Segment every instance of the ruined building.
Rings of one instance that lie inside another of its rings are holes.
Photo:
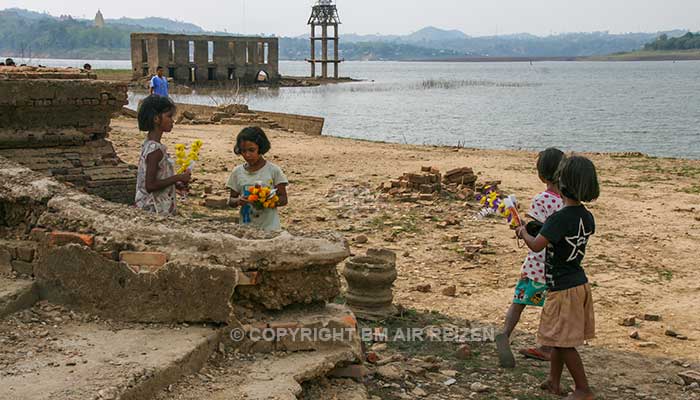
[[[338,28],[340,21],[336,5],[330,0],[318,0],[317,4],[312,7],[312,12],[307,24],[311,26],[310,43],[310,59],[307,59],[311,66],[311,77],[316,77],[316,64],[321,64],[321,78],[328,78],[328,64],[333,64],[335,80],[339,77],[339,64],[343,61],[339,57],[339,32]],[[317,59],[316,42],[321,41],[321,58]],[[328,58],[329,42],[333,43],[333,54],[332,58]],[[321,26],[321,36],[317,36],[317,27]],[[333,36],[329,36],[328,27],[333,28]]]
[[[163,34],[153,33],[131,33],[131,56],[134,80],[154,75],[158,66],[164,67],[164,76],[173,78],[177,82],[200,84],[239,82],[248,84],[263,81],[276,81],[280,78],[279,70],[278,38],[220,36]]]
[[[0,67],[0,126],[0,156],[52,177],[61,182],[69,183],[86,192],[115,202],[133,203],[136,178],[136,170],[119,159],[111,142],[107,141],[111,115],[127,104],[126,84],[98,81],[95,75],[75,69],[60,69],[29,67]]]
[[[0,399],[66,400],[265,399],[293,400],[303,393],[302,383],[321,380],[363,360],[358,336],[347,335],[357,330],[357,320],[347,307],[332,303],[341,291],[337,265],[350,255],[345,239],[332,233],[307,234],[267,233],[216,220],[151,215],[133,207],[106,200],[133,186],[133,169],[117,160],[107,136],[111,114],[126,101],[127,88],[123,84],[95,80],[91,75],[75,70],[0,68],[0,144],[0,337]],[[322,329],[334,335],[332,340],[306,335],[301,329]],[[361,396],[352,399],[367,399],[365,387],[355,384]]]

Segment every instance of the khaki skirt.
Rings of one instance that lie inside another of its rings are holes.
[[[549,291],[541,315],[537,339],[538,345],[565,348],[577,347],[583,345],[585,340],[595,338],[595,323],[592,297],[589,283],[561,291]]]

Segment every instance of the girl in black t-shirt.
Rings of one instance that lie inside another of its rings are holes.
[[[593,399],[593,394],[589,386],[582,361],[576,347],[595,336],[593,304],[590,286],[581,264],[589,237],[595,232],[595,222],[593,216],[582,203],[596,200],[599,195],[599,187],[595,165],[585,157],[575,156],[564,161],[557,172],[559,188],[564,202],[564,208],[548,218],[537,237],[530,236],[524,226],[517,228],[516,233],[535,252],[546,248],[546,275],[549,292],[542,312],[538,336],[538,343],[543,346],[551,346],[553,350],[551,356],[550,372],[548,380],[542,384],[542,388],[554,394],[561,394],[560,382],[564,364],[575,381],[576,389],[569,398],[573,400],[586,400]]]

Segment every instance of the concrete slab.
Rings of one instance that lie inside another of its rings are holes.
[[[23,309],[28,308],[38,301],[38,292],[34,280],[19,279],[15,279],[0,277],[0,318],[1,318]]]
[[[242,359],[231,356],[224,360],[209,364],[200,374],[189,376],[179,382],[169,390],[164,390],[155,397],[156,400],[236,400],[240,399],[253,400],[295,400],[302,392],[301,383],[323,377],[338,364],[356,362],[354,351],[342,350],[325,351],[270,355],[256,358]]]
[[[55,306],[41,303],[33,308],[0,320],[0,337],[5,338],[0,353],[0,399],[26,400],[111,399],[116,400],[149,399],[159,390],[176,381],[184,374],[189,374],[200,369],[218,344],[218,334],[215,330],[202,327],[172,328],[137,325],[117,325],[105,322],[80,322],[81,317],[73,312],[56,311]]]

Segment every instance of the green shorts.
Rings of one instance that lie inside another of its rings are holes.
[[[528,305],[542,307],[545,302],[547,288],[546,284],[536,282],[526,278],[524,278],[519,280],[516,285],[513,303],[518,304]]]

